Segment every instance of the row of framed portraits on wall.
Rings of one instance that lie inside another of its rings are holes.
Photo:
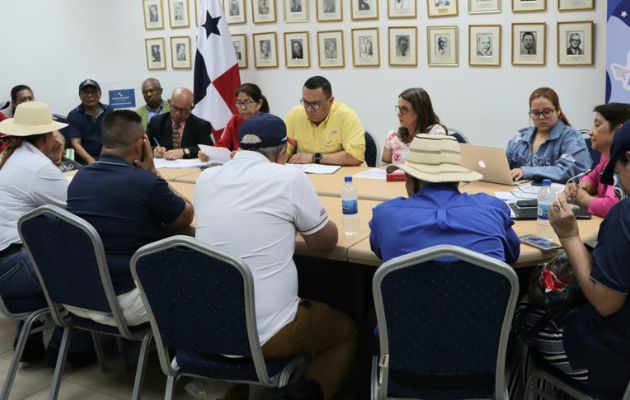
[[[276,1],[283,2],[284,22],[309,22],[309,0],[251,0],[252,23],[272,23],[277,21]],[[418,2],[426,1],[429,18],[438,17],[457,16],[459,12],[459,0],[380,0],[387,2],[388,18],[417,18]],[[321,22],[337,22],[343,20],[343,0],[315,0],[316,21]],[[190,17],[189,0],[164,0],[168,2],[169,22],[171,28],[185,28],[190,26]],[[370,20],[379,18],[379,0],[349,0],[351,20]],[[163,0],[144,0],[143,5],[145,28],[149,30],[164,28]],[[222,0],[227,24],[242,24],[247,22],[246,0]],[[502,0],[468,0],[468,14],[500,13]],[[512,12],[538,12],[547,10],[547,0],[511,0]],[[557,6],[559,11],[587,10],[594,9],[596,0],[557,0]],[[192,0],[195,4],[195,20],[199,22],[200,0]]]
[[[191,52],[191,38],[188,36],[175,36],[170,38],[170,53],[171,65],[174,70],[188,70],[192,68]],[[165,70],[167,67],[167,59],[168,57],[165,45],[165,38],[147,38],[145,41],[145,50],[148,70]]]
[[[581,66],[593,64],[594,50],[594,21],[557,22],[557,63],[562,66]],[[547,28],[545,23],[512,23],[511,65],[546,65]],[[472,66],[484,66],[495,67],[501,65],[502,32],[501,25],[468,25],[468,63]],[[459,66],[458,26],[428,26],[427,31],[427,60],[429,66]],[[393,66],[414,67],[418,65],[418,39],[417,26],[389,27],[387,40],[388,50],[388,65]],[[356,67],[375,67],[380,66],[379,28],[358,28],[351,30],[351,43],[352,65]],[[316,51],[319,68],[345,68],[343,30],[317,31]],[[307,68],[311,67],[309,32],[287,32],[283,33],[284,61],[286,68]],[[276,32],[253,33],[254,68],[274,68],[279,66],[279,55]],[[232,39],[240,68],[248,68],[247,34],[233,34]]]

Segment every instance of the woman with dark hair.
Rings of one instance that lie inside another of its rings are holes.
[[[529,99],[529,115],[534,125],[520,130],[509,142],[506,151],[513,179],[537,179],[548,178],[554,181],[565,182],[570,178],[588,169],[592,163],[590,155],[585,143],[578,131],[571,127],[560,106],[558,96],[552,88],[542,87],[533,91]]]
[[[400,125],[399,130],[394,130],[389,133],[385,141],[382,158],[382,163],[393,163],[398,164],[404,162],[411,142],[417,133],[439,134],[446,135],[448,130],[441,124],[439,118],[434,112],[431,100],[427,92],[421,88],[409,88],[400,93],[397,106],[395,106]]]
[[[214,146],[225,147],[232,151],[238,150],[239,146],[239,141],[238,132],[243,121],[250,117],[259,113],[268,113],[270,109],[267,99],[262,93],[261,89],[256,84],[250,83],[244,83],[234,92],[237,98],[235,104],[239,114],[233,116],[228,122],[223,132],[221,137]]]
[[[601,182],[601,174],[609,161],[611,145],[615,134],[621,127],[625,121],[630,120],[630,104],[617,103],[597,105],[594,109],[595,115],[594,124],[589,133],[593,150],[599,151],[602,155],[598,164],[593,171],[583,177],[579,183],[570,183],[566,185],[565,192],[567,200],[575,203],[587,209],[591,214],[602,217],[606,216],[612,207],[619,202],[623,192],[618,181],[613,185],[608,185]]]

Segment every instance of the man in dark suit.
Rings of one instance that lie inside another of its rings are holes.
[[[212,125],[207,121],[191,114],[193,107],[193,94],[188,88],[175,88],[169,100],[170,112],[155,116],[147,126],[147,131],[153,150],[155,158],[164,158],[168,160],[187,158],[196,158],[199,150],[198,144],[212,145],[211,133]]]

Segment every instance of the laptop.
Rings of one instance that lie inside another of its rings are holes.
[[[516,185],[511,176],[510,170],[506,154],[504,149],[492,147],[467,144],[460,144],[461,154],[461,160],[462,166],[469,169],[477,172],[483,175],[482,181],[507,185]]]

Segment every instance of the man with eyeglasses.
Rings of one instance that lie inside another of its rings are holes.
[[[148,124],[147,131],[155,158],[163,158],[169,160],[196,158],[199,151],[198,144],[212,145],[211,133],[212,127],[209,122],[192,114],[193,104],[193,93],[189,89],[181,87],[174,90],[169,100],[170,112],[155,116]]]
[[[569,36],[568,45],[566,52],[567,55],[583,55],[583,51],[580,47],[581,43],[581,39],[580,34],[576,32],[572,32]]]
[[[164,101],[162,98],[162,94],[163,90],[159,81],[155,78],[146,78],[143,82],[141,87],[143,96],[146,104],[136,109],[136,112],[141,116],[143,129],[146,131],[148,123],[150,122],[152,118],[160,114],[165,113],[170,111],[169,103]]]
[[[101,125],[104,118],[112,111],[111,107],[100,102],[101,96],[101,89],[99,83],[91,79],[86,79],[79,84],[79,96],[82,103],[71,111],[67,116],[68,128],[66,135],[75,151],[75,160],[83,164],[90,164],[94,163],[101,153],[102,143]]]
[[[334,100],[330,83],[327,79],[321,76],[315,76],[310,78],[305,82],[300,106],[295,106],[290,110],[285,119],[289,139],[288,154],[290,163],[316,163],[347,166],[357,166],[362,164],[365,158],[365,130],[356,112],[344,104]]]

